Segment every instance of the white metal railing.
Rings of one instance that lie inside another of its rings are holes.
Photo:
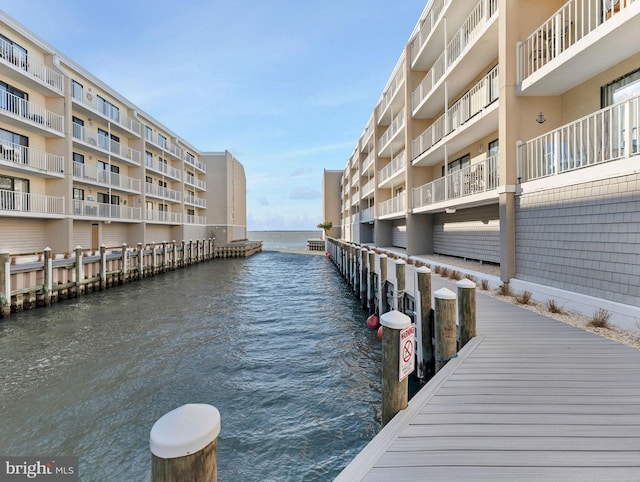
[[[84,89],[75,83],[72,90],[72,99],[77,102],[88,108],[93,112],[108,120],[108,121],[116,124],[140,136],[142,127],[141,123],[132,119],[119,111],[115,111],[108,105],[104,101],[100,96],[89,93],[84,94]]]
[[[193,156],[186,153],[185,153],[184,157],[184,161],[200,170],[200,171],[205,172],[206,172],[206,165],[198,160]]]
[[[374,131],[373,119],[371,119],[367,125],[364,132],[362,139],[365,143],[373,133]]]
[[[378,216],[380,217],[400,213],[406,212],[406,192],[402,192],[402,193],[386,201],[382,202],[378,204]]]
[[[611,18],[622,12],[636,0],[571,0],[566,3],[528,37],[522,42],[518,43],[518,82],[521,82],[573,45]]]
[[[373,163],[375,159],[375,155],[373,151],[367,155],[361,166],[361,173],[365,173]]]
[[[14,48],[13,44],[3,39],[0,39],[0,59],[4,62],[14,66],[25,73],[28,76],[39,81],[58,93],[62,94],[64,90],[64,76],[41,63],[29,60],[24,52],[18,49]]]
[[[372,179],[365,183],[362,189],[362,195],[364,196],[370,193],[371,192],[375,189],[375,179],[372,178]]]
[[[206,207],[206,200],[192,195],[185,195],[185,203],[194,205],[200,207]]]
[[[186,223],[189,224],[206,224],[206,217],[204,216],[186,215]]]
[[[356,205],[358,202],[359,204],[360,198],[359,189],[356,189],[352,194],[351,201],[351,205]]]
[[[498,99],[499,92],[497,83],[498,75],[498,66],[496,66],[484,77],[441,116],[412,142],[412,159],[415,159],[428,150],[446,136],[450,134],[493,102]]]
[[[145,192],[146,194],[178,202],[181,200],[181,192],[152,184],[153,183],[145,182]]]
[[[380,103],[377,107],[377,117],[381,118],[383,114],[390,105],[392,100],[397,93],[400,89],[405,79],[405,62],[403,61],[400,66],[387,91],[384,93]]]
[[[154,133],[147,130],[145,132],[145,139],[150,142],[179,159],[183,159],[186,155],[185,151],[180,147],[172,144],[168,141],[166,137],[158,133]]]
[[[378,185],[380,186],[385,182],[390,179],[396,174],[401,171],[406,167],[406,151],[403,149],[400,153],[393,158],[389,164],[379,171],[378,176]]]
[[[164,174],[175,179],[181,179],[181,171],[171,166],[167,163],[158,161],[152,158],[146,157],[145,162],[145,166],[150,169]]]
[[[393,120],[391,124],[380,139],[378,143],[378,152],[382,151],[384,148],[401,129],[404,128],[405,122],[405,109],[403,108]]]
[[[23,119],[28,123],[52,130],[61,135],[64,135],[64,117],[48,110],[41,106],[28,101],[16,95],[4,91],[0,91],[0,112],[14,116]]]
[[[465,50],[479,38],[485,27],[492,17],[497,13],[498,5],[498,0],[480,0],[462,25],[450,41],[445,49],[425,76],[416,90],[412,92],[412,107],[414,111],[430,94],[438,83],[445,75],[448,69],[455,63]]]
[[[353,175],[351,182],[351,187],[353,187],[357,185],[359,181],[360,178],[359,177],[356,172],[356,174]]]
[[[63,174],[64,160],[63,156],[58,156],[17,144],[6,141],[0,141],[0,164],[7,162],[19,167],[26,167],[40,170],[55,174]]]
[[[640,95],[598,111],[519,145],[518,150],[518,177],[523,182],[558,174],[640,154]]]
[[[4,190],[0,190],[0,212],[5,211],[24,213],[45,214],[64,215],[64,197],[57,197],[45,195]]]
[[[418,33],[411,45],[411,56],[412,62],[415,62],[419,54],[428,40],[433,29],[440,19],[442,14],[446,8],[453,0],[431,0],[431,8],[422,22]]]
[[[73,127],[73,138],[100,150],[114,155],[135,165],[140,165],[140,152],[123,145],[105,135],[86,128],[74,122]]]
[[[375,211],[374,206],[372,206],[368,208],[361,211],[361,221],[366,221],[373,220],[375,216]]]
[[[148,221],[178,223],[182,223],[182,213],[177,213],[164,211],[147,210],[145,213],[145,219]]]
[[[74,162],[73,165],[73,176],[75,180],[93,183],[119,189],[134,191],[139,193],[141,188],[141,181],[121,174],[97,168],[97,167]]]
[[[141,209],[118,205],[94,202],[90,202],[82,200],[73,200],[73,213],[75,216],[107,218],[112,219],[141,220]]]
[[[190,176],[185,173],[184,180],[185,184],[192,186],[193,186],[202,190],[206,190],[206,182],[194,177],[195,176]]]
[[[498,156],[495,155],[485,160],[471,165],[428,183],[413,190],[413,208],[418,208],[427,206],[435,203],[489,191],[496,189],[498,185]]]

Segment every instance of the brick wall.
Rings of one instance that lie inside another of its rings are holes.
[[[640,295],[640,173],[522,195],[516,198],[516,278],[628,304],[637,305]]]

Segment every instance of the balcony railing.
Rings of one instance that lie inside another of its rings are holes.
[[[453,0],[431,0],[431,7],[421,26],[417,36],[411,46],[411,57],[413,63],[415,61],[418,55],[427,41],[433,29],[440,19],[441,15],[452,1]]]
[[[140,152],[123,145],[103,134],[88,129],[83,126],[73,123],[73,135],[74,139],[78,140],[97,149],[114,155],[135,165],[140,165]]]
[[[395,214],[406,213],[406,192],[402,192],[401,194],[394,197],[388,200],[378,204],[378,216],[381,217]]]
[[[9,162],[16,167],[25,168],[29,168],[42,171],[52,174],[59,175],[63,175],[64,157],[58,156],[6,141],[0,141],[0,164]]]
[[[201,171],[206,173],[206,165],[198,160],[194,157],[189,155],[188,156],[186,152],[184,156],[184,161],[189,164],[195,167]]]
[[[392,100],[399,90],[403,83],[405,79],[405,65],[404,60],[400,66],[388,89],[383,95],[382,99],[380,103],[377,107],[377,117],[380,118],[389,106]]]
[[[375,188],[375,181],[372,177],[372,179],[366,183],[365,184],[362,189],[362,195],[364,196],[368,194],[374,190]]]
[[[189,176],[185,174],[184,182],[188,185],[193,186],[197,188],[202,190],[206,190],[206,182],[196,178],[192,176]]]
[[[177,224],[182,223],[182,214],[164,211],[147,210],[145,213],[145,218],[147,221],[166,222]]]
[[[412,94],[412,107],[414,111],[422,101],[427,98],[439,81],[444,77],[446,72],[458,59],[469,45],[472,45],[480,36],[484,28],[491,18],[497,12],[498,4],[498,0],[480,0],[476,5],[466,20],[450,41],[445,50],[436,61],[416,90]]]
[[[22,52],[14,48],[12,44],[3,39],[0,39],[0,58],[2,61],[12,65],[22,71],[28,76],[39,81],[58,93],[62,94],[64,89],[64,79],[63,75],[38,62],[31,60]]]
[[[496,189],[498,185],[498,156],[496,155],[485,160],[466,167],[455,172],[419,187],[413,190],[413,208],[419,208],[428,206],[440,202],[486,192]]]
[[[373,151],[368,154],[368,155],[362,163],[361,168],[361,173],[365,173],[373,163],[375,159],[375,156]]]
[[[21,119],[31,124],[53,131],[60,135],[64,134],[64,117],[47,110],[42,106],[35,104],[3,90],[0,94],[0,111],[4,113]]]
[[[412,158],[415,159],[441,140],[447,135],[453,132],[496,100],[499,92],[497,84],[498,74],[498,66],[496,66],[473,87],[417,138],[412,141]]]
[[[640,154],[640,95],[625,101],[605,108],[524,143],[518,146],[518,157],[519,177],[522,182],[559,174]]]
[[[199,224],[203,225],[206,224],[206,217],[204,216],[187,215],[186,218],[186,223],[189,224]]]
[[[206,207],[206,200],[192,195],[185,195],[185,203],[193,205],[200,207]]]
[[[4,190],[0,190],[0,212],[39,214],[54,215],[64,215],[64,197],[57,197],[45,195]]]
[[[126,115],[114,110],[102,100],[99,96],[88,93],[85,96],[84,89],[74,84],[72,95],[73,100],[85,106],[95,113],[115,124],[129,131],[133,132],[139,136],[141,135],[141,123],[132,119]]]
[[[388,128],[380,139],[378,144],[378,148],[379,152],[383,150],[386,146],[399,131],[404,127],[405,123],[405,109],[403,108],[393,120],[391,126]]]
[[[145,135],[145,139],[171,154],[178,159],[182,159],[185,154],[184,150],[180,147],[172,144],[168,142],[167,138],[158,134],[154,134],[153,132],[146,131]]]
[[[378,185],[381,185],[390,179],[396,174],[406,168],[406,151],[402,150],[398,155],[394,157],[390,163],[386,165],[383,169],[379,171],[378,176]]]
[[[601,25],[622,12],[636,0],[570,0],[565,4],[527,38],[522,42],[518,44],[518,57],[519,63],[518,82],[522,81],[534,73],[559,55],[565,50],[581,40]]]
[[[81,200],[73,200],[73,214],[77,216],[97,218],[119,219],[128,220],[141,220],[141,209],[118,205],[94,202],[90,202]]]
[[[371,120],[367,125],[365,129],[363,137],[362,136],[363,143],[366,143],[371,135],[373,134],[374,130],[373,120]],[[367,144],[362,144],[365,145]]]
[[[375,216],[375,210],[373,206],[370,207],[361,211],[361,222],[373,220]]]
[[[181,192],[163,187],[154,185],[148,182],[145,182],[145,190],[146,194],[154,196],[159,197],[173,201],[180,202],[181,198]]]
[[[160,162],[151,158],[147,157],[145,161],[145,165],[147,168],[166,175],[175,179],[180,180],[181,178],[181,171],[172,167],[164,162]]]
[[[96,168],[98,167],[73,162],[73,176],[75,180],[107,186],[112,188],[138,192],[139,194],[141,187],[141,181],[121,174]]]

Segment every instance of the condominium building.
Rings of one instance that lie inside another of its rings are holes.
[[[410,256],[439,254],[499,264],[501,281],[520,280],[637,307],[640,296],[640,44],[640,0],[485,0],[473,1],[429,0],[411,34],[339,179],[338,188],[341,203],[324,217],[341,228],[338,235],[350,242],[398,249]]]
[[[0,11],[0,249],[18,253],[41,251],[47,245],[56,253],[69,252],[77,245],[90,249],[106,246],[216,237],[220,243],[246,239],[246,182],[243,166],[228,152],[202,152],[11,18]]]

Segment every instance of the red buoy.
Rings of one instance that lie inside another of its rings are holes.
[[[379,340],[382,340],[383,336],[383,328],[381,325],[378,329],[377,335]]]
[[[374,330],[378,328],[379,324],[379,318],[374,313],[367,318],[366,323],[368,328],[372,330]]]

